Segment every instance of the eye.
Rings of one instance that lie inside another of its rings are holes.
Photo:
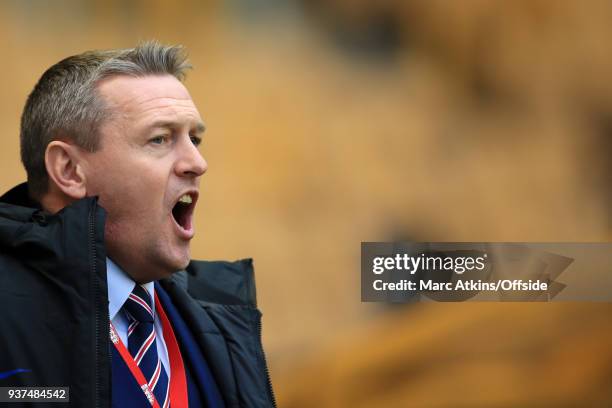
[[[164,144],[167,140],[167,136],[160,135],[152,138],[149,141],[150,143],[159,145]]]
[[[196,136],[190,136],[190,139],[192,142],[196,147],[200,145],[202,141],[202,139],[200,137]]]

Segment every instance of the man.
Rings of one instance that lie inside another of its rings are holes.
[[[190,262],[190,241],[194,234],[193,214],[198,198],[200,178],[208,168],[198,149],[204,129],[203,121],[182,81],[188,65],[181,48],[149,42],[132,49],[87,52],[65,59],[46,70],[26,102],[21,123],[21,155],[29,180],[0,197],[0,386],[68,387],[72,407],[142,406],[177,407],[267,407],[275,405],[261,342],[260,313],[257,309],[251,260],[233,262]]]

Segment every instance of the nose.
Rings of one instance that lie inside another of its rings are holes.
[[[208,164],[201,154],[197,147],[191,141],[190,137],[185,137],[186,141],[183,145],[179,152],[179,158],[176,163],[175,170],[178,176],[183,177],[198,177],[204,174],[208,168]]]

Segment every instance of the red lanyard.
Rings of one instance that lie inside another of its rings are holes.
[[[162,307],[156,293],[155,295],[155,304],[156,310],[161,320],[164,338],[167,347],[170,363],[170,407],[175,408],[188,407],[187,385],[184,367],[179,347],[170,323]],[[148,385],[147,381],[131,355],[119,337],[111,321],[110,326],[110,338],[117,351],[118,351],[153,408],[160,408],[160,407]]]

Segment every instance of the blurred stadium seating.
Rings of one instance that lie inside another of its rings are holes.
[[[612,225],[612,51],[610,45],[612,4],[602,0],[582,1],[523,0],[411,1],[319,0],[143,1],[62,0],[56,2],[8,0],[0,3],[2,67],[0,109],[2,139],[0,183],[5,190],[24,179],[18,156],[19,115],[28,92],[44,70],[59,59],[86,49],[127,47],[149,37],[188,47],[194,67],[186,82],[208,125],[203,151],[211,167],[203,180],[193,252],[197,258],[255,257],[260,304],[265,318],[265,340],[279,403],[281,407],[481,407],[612,406],[612,328],[609,304],[426,304],[393,306],[359,302],[359,242],[404,239],[431,241],[610,241]]]

